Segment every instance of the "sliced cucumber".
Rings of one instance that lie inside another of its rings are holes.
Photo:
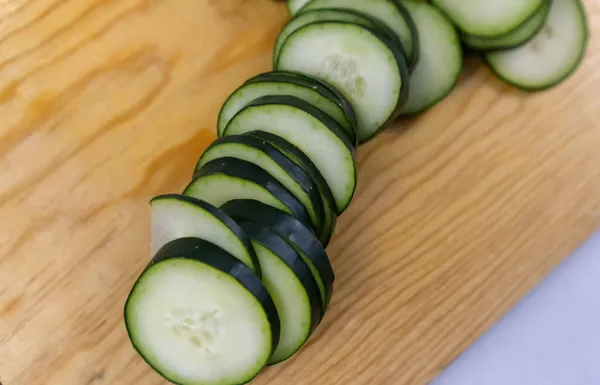
[[[300,99],[290,96],[265,96],[255,100],[233,117],[225,129],[224,136],[235,135],[258,130],[270,132],[283,138],[295,145],[306,154],[317,167],[325,178],[334,196],[338,213],[343,212],[349,204],[354,194],[356,187],[356,178],[355,149],[342,128],[332,118]]]
[[[183,194],[164,194],[151,199],[152,215],[151,260],[135,282],[124,305],[124,320],[130,342],[143,359],[166,380],[179,385],[241,385],[251,382],[265,366],[285,361],[303,348],[325,316],[332,299],[335,276],[326,248],[333,234],[338,216],[348,208],[357,188],[356,149],[399,116],[418,113],[438,103],[454,89],[463,63],[461,42],[484,53],[485,62],[499,78],[523,90],[539,91],[559,84],[577,69],[587,49],[589,32],[582,0],[431,0],[287,0],[290,13],[295,15],[279,36],[274,48],[273,71],[253,76],[232,93],[220,111],[217,130],[219,138],[204,151]]]
[[[533,91],[543,90],[554,86],[564,81],[578,68],[587,48],[588,42],[588,30],[585,12],[583,7],[579,0],[553,0],[550,7],[550,11],[546,22],[540,31],[530,40],[522,46],[509,50],[492,52],[485,54],[485,59],[489,66],[495,74],[506,82],[522,90]]]
[[[237,89],[227,100],[223,106],[219,115],[218,126],[218,135],[222,136],[224,129],[233,116],[254,99],[268,95],[291,95],[299,98],[328,114],[341,125],[349,136],[352,142],[356,144],[356,118],[350,102],[339,93],[335,92],[331,86],[310,77],[286,72],[269,72],[261,74],[250,79]]]
[[[454,89],[462,68],[463,59],[461,43],[458,34],[450,20],[436,7],[424,2],[415,0],[404,0],[403,3],[411,15],[417,26],[420,42],[419,46],[420,50],[419,61],[410,79],[409,96],[403,113],[406,115],[421,112],[441,101]]]
[[[405,103],[408,91],[408,71],[403,54],[392,41],[377,30],[346,22],[320,21],[303,26],[291,34],[282,45],[276,69],[294,71],[306,74],[330,83],[346,96],[351,102],[357,115],[358,125],[357,137],[360,144],[367,141],[396,117]]]
[[[325,221],[319,239],[325,248],[327,246],[335,229],[337,220],[337,215],[335,209],[335,200],[331,191],[325,179],[317,168],[307,156],[298,148],[279,136],[263,131],[254,131],[246,134],[265,141],[269,143],[278,149],[290,159],[310,175],[311,179],[317,184],[324,207]]]
[[[325,220],[323,203],[316,184],[304,170],[293,162],[274,146],[258,138],[246,135],[233,135],[218,139],[209,146],[202,155],[196,166],[197,172],[207,163],[220,158],[234,158],[255,164],[267,172],[299,200],[305,207],[312,222],[318,229],[317,233],[320,234]]]
[[[167,243],[175,239],[185,237],[198,237],[219,246],[237,258],[248,266],[260,277],[261,273],[257,257],[248,237],[236,222],[215,206],[192,197],[178,194],[164,194],[151,199],[152,214],[151,221],[151,255],[153,256]]]
[[[164,245],[158,252],[136,282],[127,299],[124,310],[126,328],[133,346],[152,368],[169,381],[182,385],[230,385],[248,383],[266,365],[279,340],[280,326],[277,310],[272,299],[258,277],[244,264],[227,252],[211,243],[197,238],[179,238]]]
[[[280,321],[281,329],[279,342],[268,363],[272,365],[283,361],[289,358],[303,346],[320,321],[322,308],[319,288],[308,266],[297,252],[284,240],[278,235],[266,227],[255,223],[247,222],[239,222],[241,226],[251,239],[259,259],[264,274],[262,279],[263,283],[271,295],[276,306]]]
[[[482,51],[489,51],[515,48],[523,44],[535,36],[536,33],[542,28],[546,21],[550,10],[551,0],[547,0],[535,14],[514,30],[504,35],[496,37],[483,37],[467,35],[463,35],[461,40],[468,46],[474,49]]]
[[[238,221],[248,221],[260,224],[269,228],[286,240],[301,256],[309,267],[313,276],[319,287],[323,309],[322,314],[324,314],[330,301],[333,290],[334,273],[325,250],[317,238],[300,222],[292,216],[282,211],[253,200],[236,200],[226,203],[223,207],[223,211]]]
[[[365,15],[381,23],[391,30],[391,31],[400,42],[402,51],[405,56],[408,67],[412,70],[417,63],[418,59],[418,48],[419,42],[417,30],[415,24],[407,11],[400,2],[393,0],[313,0],[301,9],[300,13],[317,9],[342,9],[355,11]]]
[[[461,31],[469,35],[487,37],[497,37],[508,33],[517,28],[533,15],[547,0],[509,0],[503,1],[483,0],[432,0],[433,4],[441,8],[444,13],[448,15]]]
[[[281,49],[284,43],[291,34],[306,25],[318,21],[340,21],[367,26],[373,28],[377,28],[377,22],[361,13],[345,9],[336,9],[318,8],[316,9],[306,10],[300,13],[290,20],[279,33],[274,46],[273,55],[273,66],[276,67]]]
[[[307,210],[298,199],[274,178],[259,166],[236,158],[224,157],[207,162],[203,167],[196,171],[193,179],[184,191],[184,195],[192,196],[210,203],[218,207],[231,200],[240,199],[255,199],[284,211],[292,215],[316,233],[319,229],[311,220]]]
[[[311,0],[288,0],[286,1],[287,5],[287,8],[289,13],[293,16],[309,2]]]

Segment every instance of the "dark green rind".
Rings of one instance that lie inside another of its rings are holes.
[[[543,86],[533,87],[524,86],[511,81],[502,76],[489,62],[486,55],[482,56],[484,61],[488,67],[497,78],[509,85],[523,92],[539,92],[548,90],[556,86],[570,78],[577,70],[580,66],[585,56],[589,42],[589,28],[585,9],[580,0],[575,1],[578,6],[582,24],[584,27],[584,38],[582,42],[582,49],[580,50],[580,54],[577,60],[571,70],[551,83],[549,83]]]
[[[255,266],[249,266],[260,279],[262,274],[257,256],[248,236],[234,220],[217,207],[206,202],[193,197],[180,194],[163,194],[154,197],[150,201],[151,204],[154,200],[165,199],[171,199],[180,201],[194,205],[209,213],[231,230],[234,234],[240,240],[247,251],[254,265]],[[206,238],[207,243],[211,241]]]
[[[395,110],[392,113],[384,123],[368,137],[364,138],[363,140],[359,140],[359,144],[363,144],[368,142],[390,126],[389,125],[401,115],[408,100],[410,88],[410,73],[405,58],[405,54],[397,48],[402,46],[399,46],[392,40],[385,35],[372,28],[361,27],[367,30],[386,45],[387,47],[392,53],[397,63],[402,83]]]
[[[317,284],[309,268],[306,263],[298,253],[280,236],[265,226],[254,222],[244,222],[240,221],[239,225],[251,239],[259,243],[277,255],[294,273],[302,283],[308,294],[311,304],[311,309],[314,311],[311,322],[311,332],[314,331],[320,322],[322,315],[322,307],[321,298]]]
[[[264,131],[253,131],[243,134],[246,136],[251,136],[268,142],[279,150],[291,160],[297,164],[305,170],[315,182],[319,188],[323,190],[323,192],[330,204],[334,205],[335,201],[334,197],[325,179],[318,169],[308,157],[297,147],[288,141],[281,137],[272,133]]]
[[[403,112],[401,115],[408,117],[417,115],[429,109],[438,104],[449,96],[455,89],[458,83],[460,76],[460,70],[454,79],[454,83],[448,88],[447,92],[431,102],[420,109],[407,113]],[[460,44],[460,37],[457,32],[458,39],[459,41],[458,46],[461,51],[461,55],[459,55],[461,62],[460,68],[462,68],[463,58],[463,48]],[[437,8],[441,15],[447,20],[450,25],[455,26],[451,20],[441,9]],[[429,5],[435,7],[435,5],[429,1],[419,1],[415,0],[415,2],[421,2]]]
[[[299,280],[306,291],[310,302],[311,312],[311,323],[310,328],[305,340],[298,344],[297,349],[286,356],[274,361],[270,359],[268,365],[273,365],[285,361],[302,348],[306,341],[314,331],[320,322],[324,314],[322,314],[322,305],[320,292],[317,284],[309,268],[306,263],[298,253],[284,240],[277,234],[265,226],[254,222],[240,222],[240,225],[251,239],[268,249],[283,261]]]
[[[195,169],[195,173],[201,168],[202,158],[208,151],[223,144],[231,144],[229,143],[239,144],[251,147],[263,153],[267,156],[274,162],[296,182],[308,196],[311,202],[316,215],[317,223],[313,223],[317,228],[317,233],[321,234],[325,220],[324,216],[325,214],[322,199],[317,185],[306,171],[293,162],[278,149],[267,141],[259,138],[247,135],[232,135],[219,138],[212,143],[205,151],[198,161]]]
[[[325,290],[325,301],[322,303],[324,315],[331,299],[335,275],[329,259],[324,248],[316,237],[299,221],[292,216],[278,209],[273,208],[255,200],[233,200],[223,205],[222,209],[235,220],[240,221],[248,221],[257,223],[266,226],[288,241],[292,246],[296,246],[312,263],[316,268],[323,282]]]
[[[302,168],[311,178],[317,185],[323,201],[327,201],[328,211],[326,208],[325,216],[329,216],[331,225],[327,228],[324,228],[322,234],[318,237],[325,248],[327,246],[336,227],[337,215],[335,211],[335,200],[331,191],[326,181],[318,169],[306,155],[298,148],[286,140],[274,134],[264,131],[253,131],[243,135],[252,136],[268,142],[278,149],[291,160]]]
[[[466,46],[476,51],[489,52],[517,48],[527,43],[542,29],[544,25],[550,10],[551,1],[557,1],[555,0],[548,0],[547,2],[543,3],[539,10],[526,20],[518,27],[514,30],[497,37],[472,37],[461,32],[461,39]],[[530,22],[533,18],[538,17],[540,12],[542,12],[543,21],[536,29],[532,30],[532,33],[524,39],[518,42],[510,44],[504,44],[500,42],[505,37],[514,33],[524,25]],[[470,38],[481,39],[482,44],[477,43],[473,44],[469,39]]]
[[[419,47],[420,43],[418,31],[415,23],[411,16],[400,0],[393,0],[399,11],[405,19],[408,27],[411,32],[412,44],[413,49],[410,57],[406,57],[406,62],[409,72],[411,74],[418,63],[420,56],[420,49]]]
[[[246,81],[245,85],[260,82],[285,82],[312,89],[319,93],[322,96],[330,100],[337,105],[338,105],[346,117],[350,126],[349,130],[345,130],[348,134],[352,143],[356,148],[357,142],[356,134],[357,122],[355,112],[349,100],[344,96],[333,86],[317,79],[303,74],[286,71],[271,71],[256,76]]]
[[[375,137],[382,131],[386,129],[390,123],[400,116],[407,101],[408,101],[410,81],[410,73],[407,66],[404,53],[398,49],[398,46],[386,36],[373,29],[367,27],[363,27],[371,32],[376,37],[380,39],[390,50],[396,59],[402,83],[396,108],[395,110],[385,123],[369,137],[359,142],[363,144]]]
[[[318,231],[318,225],[313,224],[305,207],[294,195],[263,169],[255,164],[231,157],[225,157],[209,161],[194,173],[193,179],[185,190],[184,195],[200,178],[216,174],[220,174],[248,181],[261,186],[291,210],[293,216],[308,227],[315,233]]]
[[[192,260],[213,268],[231,276],[258,300],[271,326],[271,353],[275,350],[279,342],[280,334],[280,321],[275,305],[270,295],[258,277],[244,264],[226,251],[207,241],[197,238],[189,237],[174,240],[164,245],[156,254],[141,274],[131,290],[124,306],[124,320],[129,339],[133,347],[149,366],[164,378],[178,385],[182,385],[171,380],[152,363],[147,360],[134,341],[128,320],[127,309],[129,308],[130,300],[142,276],[150,269],[166,260],[182,258]],[[258,372],[254,377],[245,379],[238,385],[242,385],[249,382],[260,373]]]

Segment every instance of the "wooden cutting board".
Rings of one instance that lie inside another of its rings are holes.
[[[149,199],[157,194],[182,191],[202,150],[214,139],[216,115],[227,95],[246,78],[269,69],[274,39],[288,17],[283,3],[259,0],[1,0],[0,11],[0,377],[4,385],[166,384],[132,350],[123,325],[123,304],[128,291],[149,258]],[[328,250],[337,275],[333,304],[326,318],[304,349],[290,361],[264,371],[254,384],[314,384],[391,385],[426,384],[600,226],[600,41],[600,2],[586,0],[591,32],[589,53],[582,67],[568,82],[550,91],[533,95],[523,94],[497,81],[475,56],[467,59],[460,84],[451,97],[418,118],[402,121],[359,150],[359,188],[350,209],[342,216],[334,239]]]

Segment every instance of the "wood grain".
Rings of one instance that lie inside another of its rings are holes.
[[[5,385],[166,384],[132,351],[123,328],[122,309],[127,292],[149,257],[149,198],[160,193],[181,191],[189,179],[196,159],[214,136],[217,111],[228,94],[245,79],[269,68],[273,41],[287,17],[283,4],[266,0],[0,0],[0,364],[0,377]],[[468,58],[459,87],[448,100],[418,118],[403,121],[360,149],[359,190],[349,210],[342,217],[329,252],[338,276],[331,310],[307,346],[290,361],[267,370],[256,379],[255,384],[425,384],[487,329],[600,225],[600,132],[597,91],[600,87],[600,2],[586,0],[591,32],[589,53],[581,69],[566,83],[551,91],[533,95],[522,94],[495,80],[476,58]]]

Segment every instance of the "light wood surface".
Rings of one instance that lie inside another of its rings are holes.
[[[263,0],[0,0],[0,378],[4,385],[166,384],[129,347],[121,312],[129,289],[149,258],[149,199],[156,194],[181,191],[188,181],[197,158],[214,136],[216,113],[228,94],[247,77],[270,69],[272,43],[288,16],[282,3]],[[350,209],[341,217],[335,238],[328,250],[338,278],[330,312],[306,347],[290,361],[264,371],[254,384],[316,384],[391,385],[426,384],[600,226],[600,44],[595,36],[600,30],[600,2],[586,0],[591,32],[590,50],[582,67],[568,82],[551,91],[533,95],[522,94],[495,80],[476,58],[468,59],[458,88],[449,99],[422,116],[400,123],[360,149],[359,189]]]

